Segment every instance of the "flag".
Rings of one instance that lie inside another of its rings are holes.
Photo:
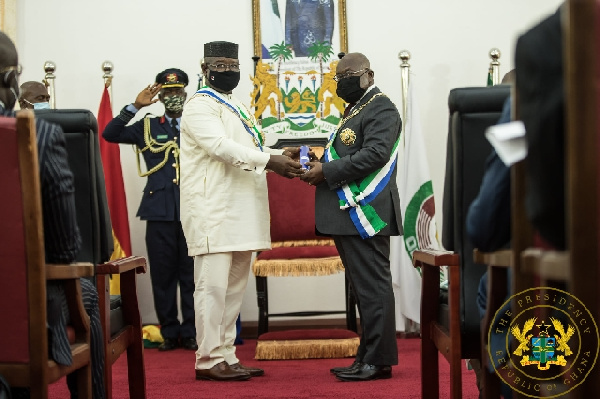
[[[494,86],[493,79],[493,70],[492,66],[490,66],[488,71],[487,80],[487,86]]]
[[[439,249],[435,219],[435,207],[433,190],[421,127],[418,107],[415,100],[414,85],[414,76],[410,75],[407,100],[403,107],[406,111],[403,122],[403,127],[398,158],[397,182],[400,197],[404,236],[392,237],[390,258],[393,284],[396,301],[396,330],[411,332],[411,325],[420,324],[421,277],[420,270],[414,268],[412,264],[412,253],[417,249],[430,248]]]
[[[271,57],[268,50],[271,46],[282,43],[285,41],[284,33],[277,0],[260,0],[260,31],[261,43],[261,59],[270,59]]]
[[[113,230],[114,250],[110,260],[119,259],[131,255],[131,246],[129,225],[125,191],[120,160],[120,150],[118,144],[108,142],[100,137],[100,150],[105,178],[106,191],[111,220]],[[98,114],[98,124],[99,132],[102,132],[108,123],[113,119],[110,95],[108,91],[108,86],[105,85],[100,104]],[[114,295],[120,293],[120,281],[118,275],[113,275],[110,286],[110,293]]]

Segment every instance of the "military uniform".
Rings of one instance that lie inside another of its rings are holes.
[[[103,136],[108,142],[135,144],[137,153],[139,170],[139,154],[143,156],[148,171],[139,175],[148,177],[137,215],[142,220],[147,220],[146,242],[150,267],[155,309],[160,323],[162,336],[173,340],[195,338],[195,331],[193,294],[194,290],[193,259],[187,255],[188,251],[180,220],[179,157],[179,121],[172,127],[173,120],[167,116],[155,117],[148,116],[128,126],[137,111],[133,105],[127,105],[105,128]],[[178,321],[177,298],[177,287],[178,283],[180,288],[182,323]],[[157,83],[164,83],[157,78]]]

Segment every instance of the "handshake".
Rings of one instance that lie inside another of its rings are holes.
[[[266,167],[280,175],[289,178],[297,177],[311,185],[317,185],[325,180],[322,170],[322,165],[312,150],[306,146],[286,148],[282,155],[270,155],[270,159]]]

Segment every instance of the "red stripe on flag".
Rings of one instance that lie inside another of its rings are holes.
[[[124,185],[120,160],[120,150],[118,144],[107,142],[104,138],[100,137],[100,149],[105,178],[106,190],[113,231],[127,257],[132,254],[131,249],[130,233]],[[107,88],[105,87],[100,104],[98,114],[98,124],[99,132],[102,132],[108,123],[113,119],[110,96]]]

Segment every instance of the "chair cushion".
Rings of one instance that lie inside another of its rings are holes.
[[[123,313],[121,305],[122,305],[121,296],[119,295],[110,295],[110,332],[111,336],[115,334],[125,325],[123,317]]]
[[[293,330],[273,332],[268,332],[260,335],[257,342],[255,358],[259,360],[292,359],[327,358],[352,357],[356,355],[360,339],[356,333],[348,330],[338,329],[312,329],[307,330]]]
[[[121,296],[119,295],[110,295],[110,310],[112,310],[116,309],[120,307],[122,302],[121,301]]]
[[[311,246],[309,247],[282,247],[260,252],[257,256],[257,260],[286,259],[313,258],[333,257],[339,255],[335,246]]]
[[[112,336],[121,330],[125,325],[123,317],[123,312],[122,307],[118,307],[110,310],[110,332],[111,336]]]
[[[358,337],[357,333],[349,330],[341,329],[306,329],[304,330],[289,330],[269,332],[262,334],[258,337],[258,340],[303,340],[326,339],[345,339]]]
[[[271,237],[272,241],[290,241],[318,239],[315,230],[314,210],[315,208],[315,187],[306,184],[298,179],[288,179],[280,176],[275,173],[267,173],[267,180],[269,195],[269,203],[271,219]]]

